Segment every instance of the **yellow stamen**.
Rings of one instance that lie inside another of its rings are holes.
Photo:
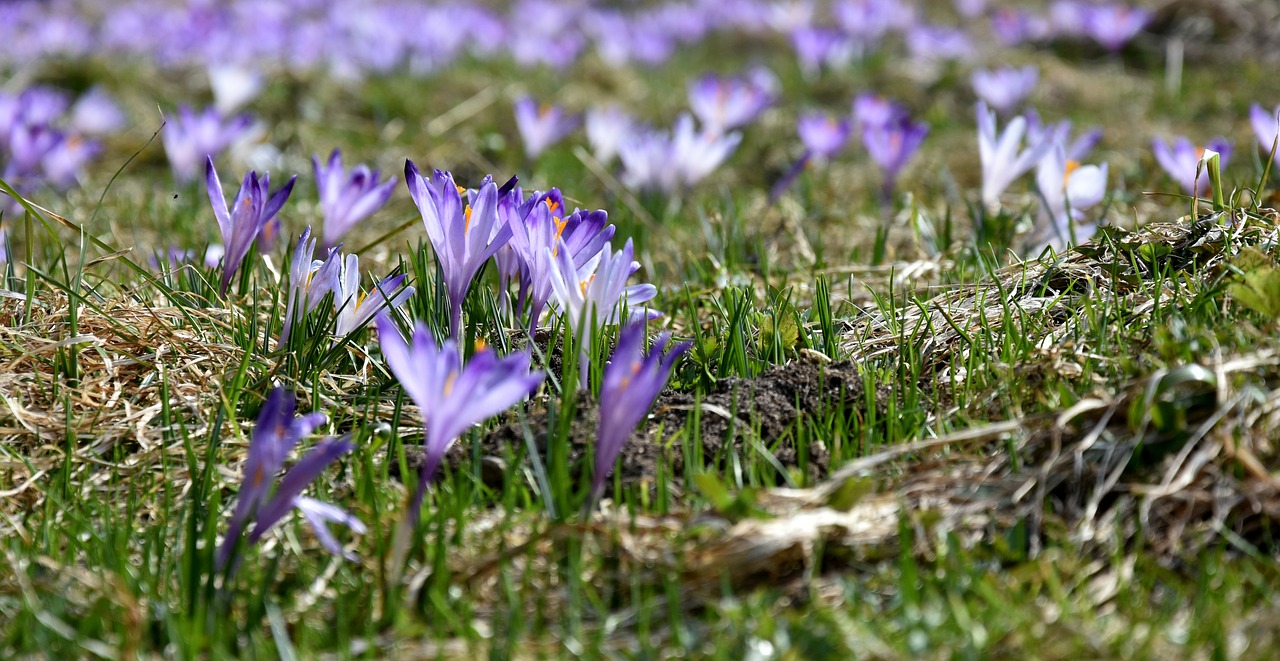
[[[472,208],[468,204],[464,210],[465,217],[464,234],[469,233],[472,215]]]
[[[487,348],[487,344],[483,338],[476,338],[474,342],[474,352],[478,353],[485,350]]]
[[[443,393],[446,397],[450,395],[456,382],[458,375],[458,371],[453,371],[447,376],[443,389]]]
[[[551,198],[545,198],[544,201],[553,215],[559,207],[559,204]]]
[[[583,295],[585,296],[588,286],[593,282],[595,278],[595,274],[591,274],[589,278],[580,282],[580,289]]]
[[[1066,187],[1073,173],[1082,166],[1079,162],[1072,160],[1068,160],[1064,169],[1063,186]]]
[[[465,187],[458,185],[455,184],[455,187],[460,196],[466,194],[467,190]]]

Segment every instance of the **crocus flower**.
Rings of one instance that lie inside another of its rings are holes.
[[[710,134],[720,134],[752,122],[773,102],[778,83],[767,70],[756,69],[746,78],[723,78],[713,75],[706,75],[689,84],[688,95],[691,109]]]
[[[634,248],[629,238],[620,251],[613,253],[610,244],[606,244],[599,258],[590,269],[579,269],[574,263],[570,252],[560,240],[558,250],[546,249],[551,267],[549,271],[554,297],[564,317],[564,321],[579,338],[581,353],[580,369],[582,377],[579,386],[585,389],[586,383],[591,337],[601,326],[621,323],[622,307],[627,306],[631,316],[654,318],[662,314],[655,310],[638,311],[636,306],[656,298],[657,290],[652,284],[626,285],[628,278],[640,268],[639,262],[634,261]]]
[[[1199,163],[1206,149],[1216,152],[1220,157],[1220,166],[1225,168],[1232,152],[1232,145],[1223,138],[1212,139],[1202,148],[1197,148],[1188,138],[1178,136],[1171,147],[1160,137],[1153,138],[1152,147],[1157,163],[1174,179],[1179,183],[1185,193],[1202,197],[1211,192],[1208,172],[1199,171]]]
[[[622,449],[639,423],[644,419],[667,380],[674,364],[690,347],[692,343],[680,343],[667,348],[670,337],[667,333],[660,335],[647,353],[644,352],[645,324],[637,322],[629,325],[621,331],[616,349],[605,367],[600,392],[599,423],[595,453],[595,467],[591,493],[586,509],[591,509],[603,493],[607,479],[612,472]]]
[[[425,461],[418,474],[418,483],[408,515],[412,524],[416,522],[426,488],[450,446],[467,429],[510,408],[536,390],[546,375],[541,372],[530,372],[531,355],[525,350],[500,358],[490,349],[478,351],[464,367],[461,363],[461,354],[453,340],[447,340],[439,347],[426,325],[418,322],[409,343],[404,340],[393,320],[386,314],[377,316],[378,339],[387,366],[422,413],[424,425]]]
[[[1105,197],[1108,169],[1108,165],[1083,165],[1068,159],[1065,146],[1059,143],[1038,163],[1036,177],[1037,187],[1042,197],[1049,220],[1052,239],[1048,242],[1057,245],[1065,245],[1066,240],[1082,241],[1092,234],[1093,227],[1073,229],[1075,222],[1084,217],[1084,210],[1099,203]]]
[[[225,295],[232,278],[255,240],[288,199],[296,179],[296,175],[284,186],[269,195],[269,173],[264,173],[260,178],[255,171],[250,171],[246,176],[234,201],[232,210],[228,209],[218,175],[211,157],[206,157],[206,185],[211,204],[218,222],[225,248],[221,293]]]
[[[967,33],[959,29],[941,25],[918,25],[907,31],[906,40],[908,49],[912,57],[922,60],[956,60],[968,58],[974,51],[974,47]]]
[[[915,9],[908,4],[895,0],[845,0],[835,4],[833,10],[837,20],[846,33],[859,40],[869,44],[879,40],[892,29],[901,30],[907,29],[916,22]]]
[[[1062,120],[1056,123],[1045,124],[1034,109],[1028,109],[1024,114],[1026,121],[1026,144],[1036,144],[1048,140],[1065,145],[1067,160],[1083,161],[1096,146],[1102,136],[1102,128],[1096,126],[1071,139],[1072,125],[1071,120]]]
[[[1264,151],[1269,154],[1276,142],[1280,118],[1280,105],[1272,111],[1265,110],[1261,105],[1254,103],[1250,109],[1250,118],[1252,127]]]
[[[367,295],[360,292],[360,277],[358,255],[352,254],[346,256],[345,260],[340,260],[342,266],[337,275],[337,288],[335,292],[335,305],[337,312],[335,335],[340,338],[349,335],[364,325],[377,314],[387,308],[398,309],[416,292],[413,286],[404,286],[407,274],[386,277],[378,281]]]
[[[902,169],[914,154],[928,134],[929,126],[922,122],[915,122],[904,112],[881,124],[862,124],[862,141],[869,155],[880,167],[884,176],[882,191],[885,200],[890,199],[898,177]]]
[[[180,182],[188,182],[197,176],[199,163],[202,158],[217,156],[233,142],[245,134],[253,121],[247,116],[239,116],[226,120],[212,107],[198,114],[186,106],[181,106],[175,114],[167,118],[161,135],[163,144],[176,180]]]
[[[580,210],[566,216],[562,196],[554,189],[548,193],[536,194],[521,203],[518,190],[509,194],[499,203],[499,213],[512,230],[511,247],[524,267],[530,307],[529,333],[531,337],[538,324],[542,311],[552,294],[550,270],[554,256],[563,244],[577,269],[586,268],[601,252],[615,232],[615,227],[607,222],[607,213],[602,210],[586,213]]]
[[[549,104],[540,105],[531,98],[522,98],[515,103],[515,118],[517,127],[525,146],[525,152],[529,159],[535,159],[547,149],[561,140],[577,128],[579,121],[578,116],[568,113],[558,106]]]
[[[990,106],[1003,113],[1011,111],[1032,93],[1038,81],[1038,70],[1032,64],[1021,68],[1003,67],[992,70],[978,70],[973,73],[971,81],[976,94]]]
[[[844,118],[838,119],[826,113],[808,112],[801,114],[797,121],[797,132],[808,153],[824,159],[832,158],[843,149],[849,138],[851,130],[850,120]]]
[[[602,107],[595,107],[588,110],[585,117],[585,129],[588,141],[592,148],[594,157],[602,163],[608,164],[616,157],[621,143],[629,137],[636,128],[635,121],[626,112],[616,105],[607,105]]]
[[[464,202],[462,198],[463,189],[458,186],[449,172],[436,170],[429,182],[422,176],[413,162],[406,159],[405,178],[411,195],[422,216],[426,230],[442,272],[450,303],[450,334],[455,339],[461,336],[462,326],[461,314],[463,302],[473,280],[483,264],[497,252],[511,237],[511,228],[499,222],[497,212],[498,188],[490,176],[485,177],[479,189]]]
[[[286,472],[273,494],[271,488],[288,455],[300,439],[325,422],[326,415],[316,412],[294,418],[295,403],[293,394],[282,388],[275,388],[270,393],[260,413],[250,440],[242,484],[226,535],[217,553],[216,566],[219,571],[226,566],[245,528],[250,522],[254,524],[247,541],[254,544],[295,506],[302,512],[323,547],[336,555],[353,558],[352,554],[344,554],[340,545],[327,527],[327,523],[341,523],[361,535],[366,529],[358,519],[339,508],[301,495],[306,486],[317,478],[329,464],[354,448],[349,438],[323,440]]]
[[[71,109],[71,125],[74,130],[87,135],[100,136],[112,133],[122,128],[125,123],[124,114],[109,93],[100,87],[93,87],[79,98]]]
[[[1049,19],[1053,31],[1060,35],[1070,37],[1085,36],[1089,18],[1090,6],[1079,0],[1055,0],[1049,7]]]
[[[1152,13],[1144,8],[1120,4],[1107,4],[1105,5],[1089,5],[1084,15],[1083,28],[1086,34],[1105,48],[1113,52],[1119,51],[1143,29],[1152,18]]]
[[[622,143],[619,154],[623,166],[622,181],[630,188],[671,192],[681,186],[691,186],[699,182],[725,161],[741,141],[741,133],[733,132],[725,135],[708,128],[698,131],[692,117],[685,113],[678,117],[671,135],[661,131],[638,133]]]
[[[336,292],[338,271],[341,267],[341,257],[338,246],[330,249],[325,260],[312,261],[316,241],[311,236],[311,229],[309,225],[302,234],[295,248],[289,270],[289,286],[285,317],[279,345],[283,346],[288,341],[294,323],[315,309],[329,292]]]
[[[1021,116],[1013,118],[1002,133],[997,133],[997,123],[995,113],[987,108],[985,101],[978,101],[977,109],[979,152],[983,175],[982,200],[987,207],[999,207],[999,197],[1010,184],[1034,167],[1053,145],[1053,140],[1046,138],[1023,149],[1023,139],[1026,132],[1027,120]]]
[[[366,218],[386,204],[393,192],[396,181],[396,177],[390,177],[379,183],[379,171],[362,164],[357,166],[348,174],[344,171],[340,149],[333,149],[326,166],[322,166],[318,156],[313,156],[313,165],[324,223],[324,237],[326,244],[332,246],[360,221]]]
[[[217,111],[224,114],[232,112],[248,103],[259,95],[263,87],[263,78],[260,72],[246,65],[230,64],[221,64],[208,67],[208,75]]]

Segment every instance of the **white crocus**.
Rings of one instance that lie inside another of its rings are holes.
[[[997,133],[996,114],[987,107],[985,102],[979,101],[977,105],[979,152],[983,176],[982,193],[982,203],[989,209],[998,208],[1000,195],[1015,181],[1036,165],[1052,147],[1055,141],[1047,135],[1038,143],[1022,148],[1028,120],[1021,116],[1013,118],[1002,133]]]
[[[1041,160],[1037,168],[1036,181],[1052,226],[1050,234],[1056,239],[1050,242],[1062,246],[1067,240],[1082,241],[1093,234],[1093,226],[1079,226],[1072,230],[1074,223],[1084,217],[1084,210],[1098,204],[1105,197],[1108,171],[1108,165],[1082,165],[1067,158],[1065,148],[1060,144],[1056,144],[1051,152]]]

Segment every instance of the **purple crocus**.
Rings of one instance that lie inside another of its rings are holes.
[[[550,261],[549,273],[554,297],[566,323],[578,337],[581,350],[580,362],[581,380],[578,387],[586,388],[591,338],[599,328],[607,324],[616,324],[622,321],[622,307],[629,307],[629,315],[636,318],[655,318],[662,315],[659,311],[646,309],[640,312],[636,307],[657,297],[657,289],[652,284],[626,285],[627,279],[640,268],[639,262],[634,261],[634,248],[629,238],[621,250],[612,253],[611,244],[606,244],[597,260],[588,268],[581,269],[574,264],[570,249],[566,248],[563,241],[558,242],[558,249],[545,249]]]
[[[540,105],[532,99],[526,97],[515,102],[515,118],[517,127],[525,146],[525,153],[530,160],[537,159],[545,150],[558,142],[576,129],[580,121],[578,116],[567,112],[557,105],[547,104]]]
[[[296,175],[284,186],[269,195],[269,173],[264,173],[260,178],[256,171],[250,171],[245,177],[241,187],[235,198],[232,210],[228,209],[218,175],[211,157],[206,156],[206,184],[208,193],[221,233],[225,250],[220,292],[225,295],[232,278],[252,245],[267,224],[281,208],[289,196],[296,180]]]
[[[1008,7],[1003,7],[996,10],[991,17],[991,23],[993,31],[999,41],[1006,46],[1014,46],[1024,42],[1046,39],[1051,34],[1051,26],[1045,17],[1033,14],[1026,10]]]
[[[585,508],[589,512],[603,494],[606,481],[616,465],[619,454],[632,433],[648,413],[656,398],[664,386],[675,363],[690,348],[691,343],[679,343],[668,348],[669,334],[662,334],[654,342],[648,353],[644,352],[645,324],[639,322],[630,324],[621,331],[617,346],[604,371],[599,400],[600,417],[595,452],[595,468],[590,497]]]
[[[176,114],[167,118],[161,136],[175,179],[180,182],[190,181],[197,176],[200,159],[217,155],[246,133],[252,122],[251,118],[243,115],[225,120],[215,108],[209,108],[198,114],[187,106],[180,106]]]
[[[322,213],[325,243],[329,246],[333,245],[360,221],[366,218],[386,204],[393,192],[396,181],[394,175],[379,183],[379,171],[362,164],[357,166],[348,174],[344,171],[340,149],[333,149],[326,166],[321,165],[318,155],[313,156],[313,165]]]
[[[1209,194],[1211,190],[1208,173],[1200,170],[1200,161],[1206,149],[1219,153],[1221,167],[1225,168],[1232,152],[1232,145],[1223,138],[1216,138],[1208,142],[1204,148],[1197,148],[1187,137],[1177,136],[1172,146],[1159,137],[1153,138],[1152,144],[1153,152],[1157,162],[1182,188],[1186,194],[1203,197]]]
[[[304,317],[318,307],[328,293],[336,291],[338,271],[341,267],[341,255],[338,247],[331,248],[325,260],[312,260],[316,241],[311,236],[311,229],[309,225],[302,234],[295,248],[290,265],[286,311],[281,334],[278,345],[283,347],[290,337],[294,323]]]
[[[819,112],[805,112],[797,119],[797,132],[808,154],[825,159],[830,159],[842,150],[849,139],[852,126],[847,118],[838,119],[828,114]]]
[[[1010,112],[1031,94],[1038,81],[1038,70],[1032,64],[1020,68],[1005,67],[989,70],[982,69],[973,72],[971,80],[975,93],[990,106],[1002,113]]]
[[[424,426],[425,461],[419,471],[417,487],[408,514],[411,529],[416,523],[425,491],[450,446],[467,429],[510,408],[536,390],[546,376],[541,372],[530,372],[531,355],[525,350],[500,358],[490,349],[478,351],[464,367],[459,350],[453,340],[447,340],[440,347],[425,324],[417,323],[410,342],[405,342],[392,318],[384,314],[376,318],[379,343],[388,368],[400,382],[405,392],[417,405],[423,417]]]
[[[960,60],[968,58],[974,53],[974,47],[969,35],[960,29],[947,26],[922,24],[914,27],[907,32],[906,39],[908,50],[913,58],[927,61]]]
[[[291,510],[296,507],[302,512],[323,547],[336,555],[354,559],[354,555],[343,552],[341,545],[328,529],[327,523],[341,523],[358,534],[365,533],[365,527],[358,519],[336,506],[302,496],[302,491],[324,471],[325,467],[354,448],[349,438],[328,438],[320,442],[285,473],[273,494],[271,488],[288,455],[300,440],[325,422],[326,415],[316,412],[294,418],[295,403],[293,394],[284,388],[275,388],[270,393],[260,413],[250,440],[242,484],[226,535],[217,553],[216,568],[220,570],[227,566],[246,526],[253,523],[247,542],[254,544]]]
[[[74,130],[87,135],[100,136],[116,132],[125,125],[125,117],[119,106],[107,91],[100,87],[93,87],[79,98],[71,109],[71,125]]]
[[[1254,102],[1250,109],[1250,119],[1252,127],[1264,151],[1269,154],[1277,142],[1277,134],[1280,130],[1280,105],[1270,112],[1258,104]]]
[[[690,84],[688,94],[691,109],[701,122],[706,130],[714,134],[720,134],[752,122],[773,102],[777,88],[777,81],[768,70],[758,69],[745,78],[723,78],[709,74],[702,77]]]
[[[1150,21],[1153,15],[1149,10],[1139,7],[1122,4],[1088,5],[1084,15],[1083,28],[1086,34],[1105,48],[1113,52],[1119,51],[1140,32]]]
[[[840,30],[818,27],[802,27],[791,32],[791,44],[796,53],[799,66],[806,76],[815,77],[823,68],[834,69],[846,64],[854,55],[856,50],[851,39]]]
[[[528,200],[521,201],[519,191],[513,191],[499,203],[499,214],[512,229],[512,237],[509,244],[523,266],[522,299],[526,288],[530,309],[529,332],[531,338],[537,327],[541,314],[552,293],[551,269],[555,254],[564,246],[577,269],[582,269],[598,256],[615,233],[616,228],[607,222],[607,213],[602,210],[587,213],[580,210],[566,216],[559,190],[554,189],[548,193],[531,195]]]
[[[1067,159],[1075,161],[1084,161],[1102,138],[1102,128],[1097,126],[1091,128],[1072,139],[1072,121],[1062,120],[1056,123],[1045,124],[1034,109],[1028,109],[1024,114],[1026,121],[1026,143],[1031,144],[1038,144],[1046,139],[1065,146]]]
[[[995,113],[988,108],[985,102],[979,101],[976,108],[978,131],[979,153],[983,175],[982,201],[987,208],[999,207],[999,197],[1012,183],[1035,166],[1055,143],[1051,136],[1046,136],[1039,142],[1030,144],[1024,150],[1023,141],[1027,127],[1026,117],[1019,116],[1012,119],[1003,132],[997,133],[997,123]]]
[[[450,334],[455,339],[462,335],[462,305],[472,281],[480,269],[511,237],[511,228],[497,219],[498,188],[489,175],[474,194],[467,192],[467,201],[461,197],[465,190],[456,184],[451,173],[439,170],[435,171],[430,181],[426,180],[412,161],[406,160],[405,172],[406,182],[412,197],[422,216],[426,230],[442,272],[450,303]]]
[[[898,175],[917,150],[929,132],[929,126],[922,122],[913,122],[906,108],[896,103],[871,94],[861,94],[854,101],[854,115],[860,131],[863,144],[869,155],[880,167],[883,173],[882,196],[885,201],[891,199]]]

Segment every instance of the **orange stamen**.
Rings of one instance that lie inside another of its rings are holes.
[[[469,233],[472,215],[472,208],[468,204],[464,210],[465,219],[464,230],[464,234]]]

